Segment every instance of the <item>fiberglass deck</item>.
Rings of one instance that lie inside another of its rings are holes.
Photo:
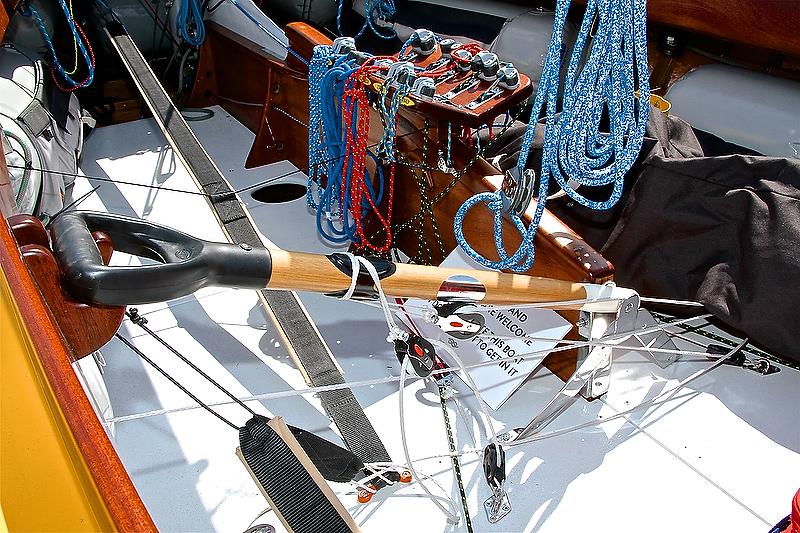
[[[669,404],[507,451],[511,514],[492,527],[487,521],[482,502],[490,495],[476,454],[462,456],[462,472],[475,531],[522,531],[561,532],[589,526],[594,531],[764,531],[788,513],[790,499],[800,482],[800,373],[788,368],[768,377],[724,365],[679,392]],[[199,407],[116,339],[103,348],[103,378],[112,410],[104,413],[117,450],[159,529],[166,531],[244,531],[267,505],[234,453],[239,435]],[[139,307],[152,328],[240,398],[306,388],[252,291],[211,288],[172,302]],[[203,197],[196,194],[197,188],[150,119],[99,129],[87,140],[81,168],[85,175],[163,187],[159,189],[80,178],[76,183],[73,198],[98,187],[79,207],[147,218],[206,239],[222,241],[224,236]],[[397,376],[400,366],[385,340],[386,327],[379,309],[304,293],[301,298],[350,382]],[[662,370],[636,353],[616,353],[610,392],[600,402],[577,401],[545,431],[600,420],[655,395],[709,363],[685,360]],[[464,523],[452,527],[415,484],[385,489],[367,505],[358,504],[352,487],[333,484],[334,489],[365,531],[466,531]],[[218,106],[212,119],[189,123],[235,190],[295,170],[288,162],[247,170],[242,167],[254,136]],[[320,241],[304,198],[280,204],[261,204],[246,192],[241,195],[261,233],[273,244],[288,249],[328,253],[334,249]],[[446,453],[448,446],[438,397],[420,381],[409,381],[405,392],[408,436],[412,459]],[[396,381],[352,389],[395,461],[402,462]],[[316,397],[309,393],[249,402],[259,412],[282,415],[288,422],[341,443]],[[541,369],[494,416],[497,429],[523,425],[542,408],[563,383]],[[206,402],[222,402],[227,399],[127,320],[120,331]],[[449,402],[459,450],[486,444],[473,396],[461,385],[457,404]],[[434,476],[456,503],[462,509],[449,460],[441,457],[415,463],[418,471]],[[249,417],[240,407],[230,404],[217,407],[221,413],[240,425]],[[280,181],[305,185],[306,175],[295,172]],[[272,512],[255,522],[281,526]],[[139,416],[160,409],[173,413]],[[84,362],[89,382],[92,365]]]

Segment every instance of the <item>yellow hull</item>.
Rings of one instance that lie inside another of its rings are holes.
[[[0,503],[5,524],[9,531],[114,531],[115,527],[98,489],[66,421],[64,414],[47,379],[38,354],[20,314],[20,310],[11,292],[5,272],[0,271]],[[28,297],[38,298],[37,294]]]

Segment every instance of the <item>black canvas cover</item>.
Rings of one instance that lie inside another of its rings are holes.
[[[615,264],[617,283],[636,289],[643,295],[701,301],[719,319],[777,354],[800,360],[797,338],[800,333],[800,313],[794,307],[800,299],[800,160],[760,156],[749,150],[735,146],[706,133],[695,131],[683,120],[652,110],[643,154],[626,178],[625,194],[617,206],[606,212],[594,212],[566,198],[549,202],[547,206]],[[508,132],[493,148],[497,164],[505,169],[515,164],[523,127]],[[530,164],[538,173],[541,154],[537,151]],[[596,198],[608,197],[608,191],[594,191]]]

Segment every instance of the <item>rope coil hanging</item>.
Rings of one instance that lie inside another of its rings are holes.
[[[396,8],[394,0],[365,0],[364,11],[365,9],[365,20],[361,28],[354,37],[356,39],[360,38],[368,27],[379,39],[390,40],[394,39],[398,36],[393,29],[387,29],[385,33],[379,30],[377,21],[381,20],[385,21],[390,20],[396,15]],[[338,35],[344,35],[342,28],[342,19],[344,8],[345,0],[339,0],[336,19]]]
[[[203,12],[199,0],[179,0],[178,11],[175,22],[177,33],[185,43],[192,47],[199,47],[203,42],[205,38],[205,26],[203,16]]]
[[[82,29],[73,16],[71,1],[69,5],[63,0],[59,0],[59,4],[64,14],[72,35],[74,44],[80,51],[87,68],[87,74],[85,79],[81,81],[76,81],[71,77],[77,70],[78,63],[76,49],[74,68],[69,71],[65,70],[56,53],[54,44],[41,15],[37,9],[30,3],[21,13],[25,17],[33,17],[51,54],[51,74],[54,82],[61,91],[68,92],[91,85],[94,79],[95,59],[91,46]],[[58,81],[57,73],[70,85],[64,86]]]
[[[391,220],[394,187],[396,118],[398,109],[409,90],[408,84],[401,84],[389,98],[384,90],[380,96],[379,107],[387,129],[378,146],[381,159],[367,147],[370,105],[366,89],[369,75],[385,71],[387,67],[376,63],[381,57],[372,55],[361,67],[345,54],[338,54],[329,46],[316,46],[309,67],[309,175],[306,198],[309,208],[316,211],[318,233],[325,239],[334,243],[353,242],[356,247],[380,254],[388,251],[392,242]],[[382,243],[375,243],[366,235],[364,219],[371,211],[385,236]],[[380,208],[385,191],[388,195],[386,214],[382,213]],[[370,171],[367,165],[369,158],[374,162],[374,171]],[[388,176],[384,177],[383,162],[389,165]],[[376,178],[373,186],[372,173]]]
[[[518,213],[508,212],[509,199],[505,192],[481,193],[470,198],[461,206],[454,220],[455,235],[459,244],[472,259],[489,268],[524,272],[532,267],[535,257],[533,241],[545,207],[551,176],[571,199],[591,209],[608,210],[620,199],[626,173],[636,160],[642,144],[649,112],[649,71],[647,61],[646,20],[646,0],[589,0],[579,33],[567,67],[560,112],[558,107],[559,81],[563,49],[563,31],[571,0],[557,0],[554,27],[545,62],[533,105],[531,119],[524,135],[516,170],[518,177],[524,174],[539,118],[545,110],[545,136],[535,212],[527,228]],[[494,214],[494,238],[499,261],[492,261],[474,250],[463,235],[463,221],[470,208],[484,202]],[[505,249],[502,220],[505,213],[523,238],[519,247],[512,255]],[[577,192],[578,187],[601,187],[611,185],[612,190],[607,200],[599,201],[592,200]],[[590,31],[596,31],[590,43]],[[601,129],[607,121],[608,131]]]

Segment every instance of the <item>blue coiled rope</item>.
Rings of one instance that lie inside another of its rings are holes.
[[[378,151],[382,159],[390,163],[395,161],[395,151],[394,146],[396,135],[397,122],[396,118],[400,105],[410,91],[409,83],[404,83],[396,88],[389,102],[389,108],[386,107],[386,98],[384,97],[379,100],[379,104],[382,114],[386,121],[386,125],[383,133],[378,145]]]
[[[59,4],[63,11],[74,38],[78,45],[80,51],[87,67],[87,78],[82,82],[78,82],[72,79],[66,72],[58,58],[51,38],[40,14],[32,4],[28,5],[26,10],[22,12],[22,16],[33,16],[36,21],[42,36],[50,51],[52,59],[52,65],[61,76],[70,84],[72,88],[90,86],[93,80],[94,70],[89,54],[83,41],[76,27],[68,6],[64,0],[59,0]]]
[[[360,38],[368,28],[378,37],[385,40],[390,40],[398,37],[394,29],[387,33],[381,32],[376,26],[375,19],[391,19],[396,13],[396,8],[394,0],[365,0],[365,21],[358,33],[355,35],[355,39]],[[345,0],[339,0],[337,15],[337,28],[339,36],[343,35],[341,23]]]
[[[508,200],[503,192],[481,193],[467,200],[458,211],[454,221],[455,238],[467,254],[479,263],[490,268],[525,272],[532,266],[535,258],[534,237],[544,211],[551,176],[573,201],[593,209],[609,209],[621,198],[626,173],[634,163],[641,148],[649,112],[649,76],[646,35],[646,0],[590,0],[569,62],[565,79],[561,112],[557,118],[563,30],[571,0],[557,0],[553,31],[545,64],[536,93],[530,122],[524,136],[517,164],[520,175],[525,168],[534,137],[538,118],[545,109],[545,136],[536,207],[531,223],[527,228],[521,218],[512,214],[507,215],[524,239],[517,250],[510,256],[503,241],[502,219]],[[485,202],[494,215],[494,239],[500,261],[491,261],[474,250],[464,238],[462,221],[471,207]],[[579,194],[569,181],[585,187],[614,186],[606,201],[594,201]],[[590,30],[596,21],[596,31],[585,64],[581,65]],[[599,127],[604,117],[608,118],[609,132],[602,132]]]
[[[308,207],[316,210],[318,206],[314,198],[314,189],[320,186],[322,169],[326,168],[327,162],[330,158],[326,145],[322,142],[323,136],[322,105],[322,84],[323,78],[334,58],[332,47],[327,45],[319,45],[314,47],[309,64],[309,119],[308,136],[309,158],[307,190],[306,195]]]
[[[205,31],[203,15],[199,0],[179,0],[179,7],[175,22],[176,28],[178,34],[184,42],[193,47],[199,47],[203,42],[205,38]]]
[[[335,56],[329,46],[316,46],[309,67],[309,162],[307,194],[307,205],[315,210],[318,234],[331,243],[359,242],[355,221],[351,220],[350,186],[353,167],[352,157],[347,161],[349,170],[345,173],[347,135],[356,136],[356,121],[352,122],[351,131],[344,131],[343,112],[357,116],[359,111],[355,101],[344,97],[346,82],[358,67],[344,56]],[[368,150],[367,155],[375,161],[378,192],[374,191],[369,171],[365,169],[365,182],[368,194],[376,205],[381,201],[384,191],[384,175],[377,157]],[[362,218],[370,205],[367,198],[362,198],[359,208]],[[323,174],[325,178],[325,186],[321,184]],[[345,204],[340,206],[343,193]]]

